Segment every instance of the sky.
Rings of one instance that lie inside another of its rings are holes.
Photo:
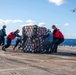
[[[4,24],[7,26],[6,31],[7,34],[11,32],[11,31],[15,31],[16,29],[20,29],[20,35],[22,32],[22,27],[26,25],[35,24],[42,27],[43,26],[47,28],[47,29],[51,29],[52,32],[52,30],[51,26],[54,24],[59,28],[57,29],[61,29],[59,30],[64,34],[65,38],[76,39],[76,12],[71,12],[73,11],[71,10],[76,8],[76,0],[0,0],[0,30]]]

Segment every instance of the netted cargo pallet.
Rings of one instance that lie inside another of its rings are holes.
[[[48,30],[44,27],[39,27],[36,25],[32,25],[34,26],[24,26],[22,30],[24,31],[22,31],[23,37],[26,33],[28,36],[28,37],[25,43],[23,50],[26,52],[39,52],[43,51],[42,45],[44,44],[42,44],[44,41],[44,39],[42,35],[45,35],[47,31]]]

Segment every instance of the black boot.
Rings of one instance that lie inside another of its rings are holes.
[[[2,49],[3,51],[7,51],[5,49],[5,46],[3,46]]]

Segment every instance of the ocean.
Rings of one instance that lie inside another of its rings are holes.
[[[62,44],[62,45],[69,46],[76,46],[76,39],[65,39],[63,43]]]
[[[65,39],[63,43],[60,45],[69,46],[76,46],[76,39]],[[15,38],[12,42],[13,46],[16,42],[16,39]]]

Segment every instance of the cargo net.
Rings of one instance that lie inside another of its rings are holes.
[[[39,53],[44,51],[43,48],[43,44],[42,44],[44,41],[44,39],[42,35],[45,35],[47,31],[48,30],[44,27],[39,27],[36,25],[32,25],[34,26],[24,26],[23,28],[23,32],[22,30],[23,38],[26,34],[28,37],[24,45],[23,51],[26,52],[33,52],[36,53],[34,52]],[[26,38],[25,37],[25,39],[26,39]]]

